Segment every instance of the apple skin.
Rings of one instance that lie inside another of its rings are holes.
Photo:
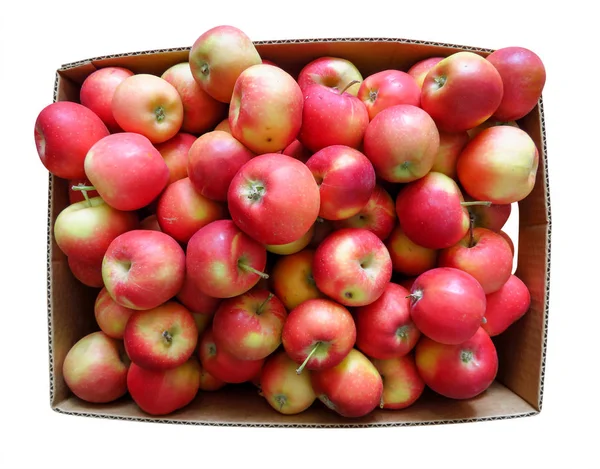
[[[513,240],[511,238],[507,233],[501,230],[500,229],[497,233],[502,236],[509,245],[513,257],[514,257],[515,251]]]
[[[444,132],[439,132],[440,142],[438,151],[434,159],[434,162],[431,171],[443,173],[449,177],[456,180],[456,166],[458,157],[466,145],[469,141],[469,134],[466,132],[456,132],[452,133]]]
[[[158,222],[156,214],[154,214],[146,217],[142,220],[141,220],[139,225],[139,229],[147,230],[163,232]]]
[[[282,302],[268,290],[260,289],[254,289],[237,297],[224,300],[218,308],[214,316],[212,327],[213,337],[218,347],[241,360],[257,360],[265,358],[276,350],[281,344],[281,338],[283,327],[287,317],[287,312]]]
[[[394,201],[387,191],[379,185],[376,185],[366,205],[355,215],[346,219],[334,221],[333,225],[335,229],[352,228],[364,228],[374,233],[382,240],[387,239],[390,235],[396,222],[396,214]]]
[[[101,330],[110,337],[116,339],[123,339],[124,335],[125,327],[130,317],[135,311],[135,310],[124,307],[116,303],[111,297],[106,288],[102,288],[97,297],[94,306],[94,312],[96,321]]]
[[[438,267],[422,273],[414,282],[411,291],[410,312],[413,321],[422,334],[437,342],[445,344],[459,344],[471,338],[477,331],[484,317],[486,306],[486,297],[483,289],[477,280],[469,274],[461,270],[447,267]]]
[[[272,153],[268,153],[254,158],[243,166],[232,179],[228,192],[228,208],[232,219],[239,228],[251,237],[263,244],[286,244],[297,240],[305,234],[315,222],[319,213],[320,201],[319,188],[312,174],[305,164],[289,156]]]
[[[474,205],[466,207],[473,221],[475,228],[486,228],[495,231],[500,231],[509,219],[512,209],[511,204],[493,204],[489,206],[483,205]],[[464,197],[466,201],[470,201],[475,200],[468,195]]]
[[[184,281],[182,287],[176,295],[177,300],[181,302],[185,306],[193,313],[211,316],[215,313],[222,300],[207,295],[197,288],[191,277],[189,275],[185,275]]]
[[[241,167],[252,159],[255,155],[229,133],[218,130],[203,134],[195,141],[189,150],[187,162],[187,172],[192,183],[197,192],[203,196],[212,200],[223,202],[227,201],[227,194],[230,183]]]
[[[107,136],[92,146],[85,159],[85,171],[88,178],[103,199],[111,206],[119,210],[131,211],[140,209],[150,204],[162,191],[166,186],[170,176],[168,167],[159,152],[145,136],[134,133],[124,132]]]
[[[223,131],[228,133],[231,134],[231,130],[228,117],[224,119],[212,130],[217,131]]]
[[[413,354],[409,354],[401,357],[397,357],[384,360],[371,360],[382,377],[383,383],[383,393],[380,405],[380,408],[396,410],[407,408],[416,402],[422,394],[425,387],[425,383],[418,372]]]
[[[526,132],[520,129],[509,126],[495,126],[484,130],[471,140],[460,155],[457,164],[457,172],[460,183],[469,195],[479,200],[486,200],[496,204],[508,204],[521,201],[531,193],[535,184],[539,161],[539,154],[534,142]]]
[[[365,306],[377,300],[383,292],[392,275],[392,263],[388,250],[380,239],[369,230],[357,228],[346,228],[332,233],[317,247],[313,263],[313,275],[318,289],[336,301],[346,306]]]
[[[386,181],[396,183],[407,183],[418,179],[426,175],[431,169],[439,149],[440,139],[438,130],[432,118],[424,111],[418,107],[406,104],[402,104],[387,108],[381,112],[369,123],[364,136],[364,148],[365,154],[374,166],[377,176]]]
[[[102,271],[104,283],[111,297],[120,305],[137,310],[147,310],[157,307],[176,295],[183,285],[185,270],[185,253],[179,244],[171,237],[161,232],[146,230],[134,230],[123,234],[114,239],[107,249],[103,262]]]
[[[546,80],[546,73],[544,65],[539,56],[530,50],[522,47],[506,47],[497,50],[488,55],[487,59],[498,71],[503,81],[503,98],[493,117],[499,120],[508,121],[521,119],[527,115],[537,104],[544,88]]]
[[[420,375],[427,386],[440,395],[453,399],[470,399],[484,392],[492,383],[496,376],[498,368],[498,359],[496,349],[490,337],[483,329],[479,328],[471,338],[460,344],[448,345],[438,343],[427,337],[422,337],[415,349],[415,362]]]
[[[306,248],[313,238],[315,229],[315,224],[313,224],[309,230],[299,239],[290,243],[277,245],[265,245],[267,251],[275,254],[284,255],[288,255],[296,253]]]
[[[360,72],[352,62],[342,58],[326,56],[315,59],[303,67],[298,76],[298,83],[303,92],[309,85],[318,84],[330,88],[339,92],[345,88],[353,81],[362,82],[363,78]],[[360,82],[348,87],[347,92],[356,97],[360,86]]]
[[[421,89],[425,78],[430,69],[445,58],[443,57],[433,57],[425,59],[419,61],[409,68],[407,72],[410,76],[412,76],[419,87]]]
[[[262,272],[266,266],[266,249],[239,229],[231,220],[218,220],[207,225],[196,232],[190,239],[187,246],[186,265],[186,274],[197,288],[207,295],[217,298],[228,298],[240,295],[248,291],[257,284],[261,277],[255,273],[244,268],[242,264]]]
[[[149,370],[132,363],[127,374],[127,387],[133,400],[140,409],[148,414],[157,416],[170,414],[186,406],[192,402],[198,393],[200,380],[200,366],[196,359],[192,358],[175,368],[163,370]]]
[[[370,121],[381,111],[392,106],[403,104],[407,104],[419,107],[420,103],[420,99],[421,89],[412,76],[405,72],[396,70],[386,70],[372,74],[363,80],[360,86],[357,97],[362,100],[368,110]]]
[[[88,152],[93,145],[103,138],[109,135],[107,127],[95,113],[81,104],[65,101],[59,101],[46,106],[37,116],[34,128],[34,136],[37,153],[44,167],[55,176],[65,179],[85,179],[84,161]]]
[[[309,408],[315,400],[316,396],[312,388],[311,381],[311,373],[307,370],[300,374],[296,372],[297,364],[287,356],[287,354],[282,350],[267,358],[260,375],[260,387],[262,395],[273,409],[285,415],[292,415],[300,413]]]
[[[78,341],[69,349],[62,366],[63,377],[70,390],[79,398],[87,402],[96,403],[106,403],[116,400],[127,393],[127,385],[126,381],[128,369],[127,365],[121,360],[119,347],[120,341],[109,337],[105,333],[98,331],[85,336]]]
[[[356,215],[368,202],[373,192],[376,182],[375,170],[367,157],[359,151],[345,145],[332,145],[316,152],[306,163],[319,187],[320,195],[320,207],[319,216],[328,220],[342,220]]]
[[[236,81],[242,72],[251,66],[262,63],[261,58],[252,41],[244,32],[237,28],[229,25],[220,25],[206,31],[198,37],[191,47],[189,54],[189,63],[192,74],[203,90],[215,99],[224,103],[230,103]]]
[[[313,154],[313,153],[305,147],[300,141],[296,139],[285,148],[282,153],[285,155],[290,156],[304,163],[306,163]]]
[[[481,326],[491,337],[496,336],[502,333],[527,313],[531,303],[531,298],[529,290],[522,280],[512,274],[505,284],[497,291],[486,296],[486,311],[485,316],[486,322]]]
[[[392,262],[393,270],[404,275],[411,276],[417,276],[432,268],[436,267],[437,261],[438,251],[433,249],[426,248],[415,243],[404,233],[400,225],[398,223],[394,228],[386,243]]]
[[[188,154],[190,149],[196,140],[195,136],[188,133],[179,132],[172,138],[162,143],[154,145],[163,158],[169,170],[169,174],[168,185],[176,181],[184,178],[188,176]]]
[[[518,124],[514,121],[500,121],[496,120],[492,117],[475,127],[466,131],[470,139],[472,139],[478,134],[482,131],[490,127],[499,126],[511,126],[516,128],[520,128]]]
[[[371,359],[387,359],[407,355],[414,347],[418,341],[421,334],[411,319],[409,298],[407,298],[410,293],[407,289],[397,284],[389,282],[380,298],[369,305],[361,307],[355,309],[354,314],[357,330],[356,347]]]
[[[68,257],[67,260],[69,268],[74,277],[80,282],[85,285],[92,288],[102,288],[104,285],[102,277],[102,258],[98,261],[92,262],[82,261],[73,257]]]
[[[78,190],[73,190],[73,186],[91,186],[91,182],[86,178],[78,179],[69,180],[69,190],[68,188],[69,203],[72,204],[86,200],[83,194],[84,191]],[[99,197],[98,191],[94,190],[86,191],[88,198]]]
[[[232,135],[250,150],[258,154],[273,153],[283,150],[296,139],[302,123],[303,96],[299,86],[291,76],[281,68],[274,66],[261,64],[250,67],[243,72],[236,81],[229,109],[229,123]]]
[[[340,363],[353,347],[356,339],[356,328],[354,320],[348,310],[341,305],[329,299],[323,298],[319,299],[310,299],[303,302],[289,313],[283,328],[282,339],[283,347],[290,358],[300,366],[312,352],[312,354],[303,369],[314,370],[330,368]]]
[[[302,124],[298,138],[305,148],[314,153],[326,147],[333,145],[344,145],[357,149],[361,144],[369,122],[368,112],[363,102],[346,91],[341,94],[338,90],[321,85],[316,84],[307,86],[303,91],[304,101],[302,116]]]
[[[224,387],[227,383],[218,379],[213,376],[200,365],[200,379],[199,390],[206,391],[216,391]]]
[[[80,90],[80,103],[94,112],[104,123],[112,134],[121,130],[113,115],[111,104],[116,88],[127,78],[135,74],[130,70],[122,67],[105,67],[92,72],[84,81]]]
[[[316,249],[324,239],[336,229],[333,224],[333,222],[320,218],[318,218],[314,225],[314,234],[308,246],[313,249]]]
[[[448,132],[458,132],[465,131],[478,125],[488,119],[497,109],[502,99],[503,93],[503,85],[501,76],[491,63],[479,55],[468,51],[453,53],[432,67],[424,79],[421,96],[421,106],[435,121],[439,129]]]
[[[319,400],[332,410],[345,418],[357,418],[367,415],[380,405],[383,393],[383,382],[380,374],[368,358],[358,350],[352,349],[341,363],[331,368],[311,372],[311,382],[313,389]]]

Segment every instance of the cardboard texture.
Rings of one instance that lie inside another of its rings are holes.
[[[64,254],[58,249],[53,236],[54,221],[62,209],[68,205],[67,182],[50,175],[48,209],[48,323],[51,407],[60,413],[106,418],[203,425],[337,427],[421,425],[472,422],[537,415],[542,407],[548,321],[548,307],[551,219],[542,99],[537,107],[518,124],[535,140],[540,156],[540,163],[535,187],[531,195],[519,204],[519,252],[517,274],[529,287],[532,299],[530,311],[503,334],[494,339],[498,350],[500,366],[496,382],[484,393],[472,400],[458,401],[443,398],[427,390],[415,405],[401,411],[377,410],[361,419],[344,419],[317,402],[308,411],[294,416],[284,416],[274,411],[252,386],[228,386],[217,392],[200,392],[195,401],[186,408],[164,417],[152,417],[142,412],[128,396],[110,404],[95,405],[84,402],[72,395],[62,378],[62,365],[66,354],[72,345],[86,334],[99,329],[94,320],[93,306],[98,290],[83,286],[71,274]],[[493,50],[401,39],[350,39],[287,40],[256,42],[257,48],[262,57],[273,61],[295,76],[306,63],[321,56],[343,57],[353,62],[365,77],[372,73],[389,68],[405,70],[419,60],[434,56],[446,56],[461,50],[468,50],[485,56]],[[53,100],[68,100],[77,102],[81,83],[94,70],[108,66],[122,66],[137,72],[160,74],[170,66],[188,59],[189,47],[123,54],[80,61],[62,66],[57,72]]]

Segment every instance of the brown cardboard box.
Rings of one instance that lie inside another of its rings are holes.
[[[416,404],[402,411],[376,410],[368,416],[358,419],[343,419],[317,402],[307,411],[295,416],[283,416],[273,410],[251,385],[227,387],[216,393],[200,393],[194,402],[187,407],[163,418],[147,416],[127,397],[106,405],[89,404],[74,397],[65,384],[62,375],[62,363],[70,347],[84,335],[98,329],[93,314],[93,306],[97,290],[85,287],[76,281],[70,272],[65,258],[53,239],[53,224],[58,214],[68,203],[66,181],[50,176],[48,216],[48,324],[50,363],[50,395],[52,408],[60,413],[108,418],[191,424],[259,426],[295,426],[318,427],[421,425],[501,419],[536,415],[542,407],[547,330],[550,253],[550,207],[542,100],[519,124],[534,140],[540,153],[540,164],[534,191],[519,205],[519,253],[517,274],[529,287],[532,297],[531,310],[507,331],[495,339],[500,363],[497,379],[487,391],[474,399],[463,401],[449,400],[426,391]],[[399,39],[320,39],[257,42],[257,47],[262,57],[272,60],[294,75],[309,61],[321,56],[343,57],[353,62],[365,76],[389,68],[405,70],[418,60],[433,56],[446,56],[461,50],[467,50],[486,56],[492,50]],[[124,66],[137,73],[151,73],[159,75],[170,66],[187,60],[189,48],[122,54],[81,61],[65,65],[58,70],[54,91],[54,100],[78,101],[79,88],[85,77],[98,68],[109,66]]]

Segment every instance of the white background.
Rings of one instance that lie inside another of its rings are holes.
[[[597,303],[598,281],[598,140],[597,119],[599,82],[595,16],[582,2],[571,1],[549,6],[549,2],[503,1],[452,2],[416,1],[393,7],[376,0],[359,1],[243,2],[244,7],[227,0],[180,2],[119,2],[2,2],[0,9],[0,166],[1,289],[0,318],[0,468],[113,468],[242,467],[246,468],[389,467],[541,467],[600,467],[597,450],[598,394],[599,386],[598,340],[600,308]],[[190,45],[204,30],[224,22],[241,28],[253,39],[329,37],[400,37],[496,48],[518,44],[538,52],[547,67],[548,80],[544,94],[548,139],[553,219],[552,286],[549,341],[544,407],[541,415],[524,419],[431,427],[331,430],[217,428],[163,425],[61,416],[49,409],[46,321],[46,207],[47,173],[38,160],[33,141],[33,125],[38,112],[51,101],[55,69],[64,63],[105,54]]]

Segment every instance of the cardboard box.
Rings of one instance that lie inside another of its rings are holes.
[[[70,272],[64,255],[58,248],[52,235],[55,218],[68,203],[67,182],[50,176],[48,216],[48,328],[50,363],[50,389],[51,407],[59,413],[105,418],[208,425],[335,427],[418,425],[466,422],[512,418],[537,415],[542,407],[547,331],[551,224],[545,135],[542,103],[541,98],[537,107],[518,123],[533,139],[541,156],[535,189],[519,206],[519,251],[517,275],[529,286],[532,299],[530,311],[503,334],[494,339],[499,353],[499,371],[496,382],[485,392],[474,399],[463,401],[446,399],[427,391],[413,407],[400,411],[376,410],[368,416],[358,419],[344,419],[317,402],[308,410],[296,416],[284,416],[273,410],[252,385],[229,387],[214,393],[200,392],[195,401],[187,407],[162,419],[143,414],[128,396],[107,405],[96,405],[84,402],[72,395],[62,378],[62,365],[66,354],[72,345],[86,334],[98,329],[94,319],[93,306],[98,290],[87,288],[76,281]],[[446,56],[465,49],[486,56],[492,50],[421,41],[390,39],[319,39],[256,42],[261,57],[272,60],[294,75],[309,61],[322,56],[343,57],[353,62],[365,76],[389,68],[404,70],[419,60],[434,56]],[[80,61],[65,65],[57,71],[53,100],[78,101],[79,89],[84,79],[96,69],[108,66],[123,66],[137,73],[150,73],[159,75],[170,66],[188,60],[189,47],[173,49],[115,55]]]

